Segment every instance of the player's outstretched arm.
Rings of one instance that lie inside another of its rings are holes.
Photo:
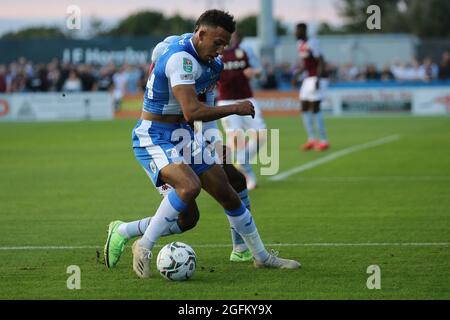
[[[197,121],[212,121],[234,114],[245,116],[249,115],[254,117],[255,113],[253,104],[249,101],[244,101],[230,105],[212,108],[203,103],[198,100],[194,85],[178,85],[171,88],[175,97],[181,106],[184,117],[188,122]]]
[[[262,73],[262,71],[261,69],[257,69],[250,67],[243,70],[244,75],[249,79],[251,79],[255,77],[259,77]]]

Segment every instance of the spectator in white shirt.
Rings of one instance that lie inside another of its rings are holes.
[[[82,91],[82,84],[80,78],[79,78],[74,70],[72,70],[69,72],[69,76],[65,81],[63,87],[63,91],[72,92],[78,92]]]

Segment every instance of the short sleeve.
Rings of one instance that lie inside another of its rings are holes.
[[[169,44],[168,42],[162,41],[163,42],[159,42],[155,47],[152,52],[151,61],[154,64],[165,51],[168,48]]]
[[[181,37],[177,35],[173,35],[167,37],[162,41],[157,44],[153,50],[151,59],[152,63],[155,63],[158,58],[165,52],[171,43],[178,41]]]
[[[195,84],[195,80],[199,78],[198,74],[201,70],[200,66],[193,56],[188,53],[183,51],[184,52],[178,52],[174,54],[168,59],[165,70],[165,73],[170,82],[171,87],[178,85],[186,85]]]

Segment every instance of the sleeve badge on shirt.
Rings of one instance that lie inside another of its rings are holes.
[[[171,148],[171,149],[166,150],[167,157],[173,159],[179,157],[179,155],[176,149],[175,148]]]
[[[194,80],[194,76],[191,72],[191,74],[180,74],[180,79],[183,80]]]
[[[244,53],[243,50],[240,49],[236,49],[235,51],[235,55],[237,59],[242,59],[244,57]]]
[[[191,60],[187,58],[183,58],[183,67],[184,71],[191,73],[193,70],[193,64]]]

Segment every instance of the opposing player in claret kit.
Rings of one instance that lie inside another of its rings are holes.
[[[325,63],[322,55],[320,51],[318,41],[313,38],[309,39],[307,33],[307,26],[303,22],[296,25],[296,37],[298,41],[298,51],[303,67],[295,72],[293,79],[295,85],[299,75],[306,73],[306,76],[303,80],[300,92],[300,96],[303,119],[304,126],[308,137],[308,141],[300,147],[304,152],[315,148],[317,152],[325,150],[330,147],[327,138],[325,127],[324,117],[320,106],[321,102],[324,98],[324,91],[328,85],[328,81],[325,77]],[[318,127],[320,140],[317,140],[314,131],[314,118],[316,119]]]
[[[225,50],[222,56],[222,60],[224,64],[224,70],[221,75],[218,88],[219,95],[217,105],[222,106],[236,103],[241,100],[247,100],[251,101],[255,108],[255,117],[242,117],[235,115],[228,116],[221,119],[222,125],[224,129],[227,133],[232,133],[240,130],[248,135],[249,139],[247,145],[239,145],[239,139],[228,139],[227,143],[231,150],[237,150],[237,161],[236,166],[245,176],[248,190],[256,189],[257,183],[256,176],[252,168],[251,163],[252,159],[257,155],[258,151],[265,142],[265,135],[260,134],[260,130],[266,129],[266,125],[257,102],[253,97],[250,80],[261,75],[262,69],[261,65],[258,60],[251,47],[242,45],[242,37],[237,31],[232,34],[230,45]]]
[[[282,268],[293,269],[301,266],[297,261],[280,258],[266,250],[261,240],[252,215],[228,181],[223,169],[219,166],[205,144],[197,142],[192,126],[188,123],[196,121],[213,121],[229,115],[254,116],[254,108],[251,102],[243,101],[229,106],[212,108],[199,100],[197,96],[210,92],[219,78],[223,65],[218,57],[229,43],[232,34],[235,30],[235,19],[227,13],[219,10],[208,10],[199,17],[193,35],[186,35],[177,42],[171,43],[157,60],[148,80],[144,100],[144,108],[141,117],[133,131],[133,145],[135,156],[153,183],[157,187],[170,186],[154,216],[126,224],[116,220],[110,224],[104,251],[106,265],[110,268],[116,265],[128,239],[144,233],[142,238],[135,241],[132,247],[133,255],[133,269],[140,278],[150,277],[150,264],[152,257],[152,250],[159,238],[164,235],[182,232],[193,226],[198,218],[198,210],[195,200],[203,187],[224,209],[231,226],[243,239],[251,252],[256,267]],[[145,231],[141,229],[145,224]]]

